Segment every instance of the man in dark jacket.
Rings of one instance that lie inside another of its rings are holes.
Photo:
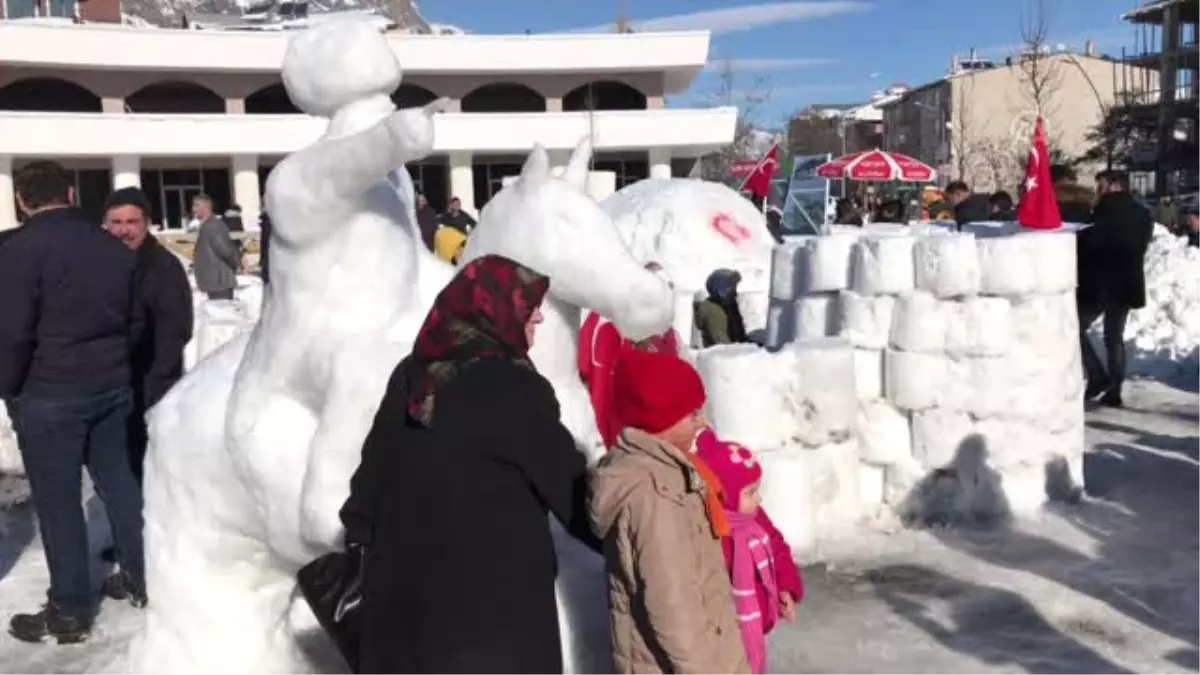
[[[991,214],[991,219],[997,221],[1016,221],[1017,217],[1012,196],[1007,191],[1001,190],[992,194],[989,199]]]
[[[223,299],[228,300],[233,299],[233,294],[236,287],[236,274],[241,265],[241,255],[240,248],[233,240],[228,226],[224,221],[213,214],[212,199],[204,195],[199,195],[193,199],[193,214],[201,223],[193,255],[194,270],[197,287],[214,300]]]
[[[260,212],[259,227],[259,261],[260,275],[264,285],[269,284],[270,255],[269,255],[271,243],[272,223],[268,213],[265,208]]]
[[[987,221],[991,219],[991,207],[988,195],[972,193],[967,183],[960,181],[954,181],[947,185],[945,193],[947,201],[953,209],[955,220],[960,229],[962,225],[974,222]]]
[[[81,470],[85,465],[104,503],[118,547],[118,555],[134,606],[145,606],[141,492],[128,459],[128,423],[133,404],[128,337],[136,328],[133,292],[135,255],[73,207],[73,180],[57,163],[41,161],[24,166],[14,175],[18,205],[28,219],[0,251],[0,398],[16,404],[11,408],[49,567],[50,585],[48,603],[38,612],[13,616],[9,633],[28,643],[55,640],[60,644],[86,641],[97,609],[91,582],[87,528],[81,504]]]
[[[1153,234],[1153,218],[1146,208],[1136,202],[1128,190],[1128,174],[1113,170],[1097,175],[1097,183],[1105,186],[1106,192],[1101,195],[1093,214],[1093,226],[1079,233],[1079,276],[1077,292],[1082,357],[1087,379],[1086,398],[1091,399],[1102,395],[1101,404],[1119,407],[1123,404],[1121,390],[1125,373],[1124,328],[1129,311],[1145,306],[1144,257]],[[1107,372],[1087,336],[1088,329],[1102,314],[1104,318],[1104,339],[1107,355]]]
[[[417,194],[416,217],[422,240],[428,250],[434,251],[434,237],[439,225],[437,212],[430,205],[424,194]]]
[[[461,200],[457,197],[452,197],[449,203],[448,210],[443,214],[439,220],[440,225],[454,227],[459,230],[468,236],[476,225],[476,221],[472,216],[461,209]]]
[[[131,363],[133,380],[134,408],[130,426],[130,453],[133,470],[140,483],[147,439],[144,416],[183,375],[183,351],[193,333],[193,310],[191,289],[183,266],[175,255],[165,248],[148,231],[148,201],[139,187],[127,187],[113,192],[105,202],[105,228],[135,252],[135,295],[140,321],[140,334],[133,336]]]

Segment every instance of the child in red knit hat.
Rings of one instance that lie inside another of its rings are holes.
[[[724,556],[731,579],[738,622],[752,673],[766,673],[766,634],[770,632],[781,616],[790,622],[795,619],[795,606],[803,598],[803,586],[789,546],[761,507],[760,489],[763,472],[761,465],[750,450],[737,444],[719,440],[713,431],[707,429],[698,436],[696,449],[699,459],[710,468],[720,482],[722,503],[730,529],[729,535],[722,538]]]

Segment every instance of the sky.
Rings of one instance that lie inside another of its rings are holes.
[[[428,21],[454,24],[474,33],[536,33],[609,30],[623,6],[635,30],[709,30],[712,34],[708,66],[688,92],[668,99],[671,106],[725,105],[732,98],[758,126],[778,127],[797,110],[811,104],[867,101],[871,93],[895,83],[918,85],[943,77],[955,53],[965,54],[974,47],[980,55],[1001,60],[1020,46],[1022,20],[1039,1],[1048,6],[1049,43],[1062,43],[1081,51],[1087,38],[1094,39],[1100,52],[1118,54],[1122,46],[1132,46],[1134,29],[1119,18],[1139,0],[827,0],[752,2],[741,0],[419,0],[420,9]]]

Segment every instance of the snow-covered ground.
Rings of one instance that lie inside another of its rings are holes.
[[[1129,384],[1126,410],[1097,409],[1088,412],[1088,486],[1095,496],[1076,506],[1055,508],[1039,518],[992,529],[943,528],[866,533],[832,561],[806,570],[808,594],[796,625],[785,625],[772,634],[772,670],[779,672],[1193,672],[1200,668],[1198,648],[1198,577],[1200,573],[1196,394],[1149,381]],[[17,479],[0,479],[0,619],[5,623],[12,612],[34,609],[43,601],[47,576],[31,506],[18,503],[26,488]],[[126,644],[141,625],[141,613],[121,603],[106,602],[92,638],[87,645],[67,647],[22,644],[0,633],[0,672],[94,672],[118,665]],[[93,517],[96,552],[106,540],[104,517]],[[94,568],[98,585],[104,569],[97,555]],[[88,513],[100,516],[93,501]]]

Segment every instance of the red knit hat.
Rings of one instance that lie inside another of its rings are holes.
[[[705,429],[697,439],[697,455],[712,471],[720,481],[722,489],[722,504],[728,510],[737,511],[742,490],[760,479],[763,473],[761,465],[750,450],[736,443],[720,441],[712,430]]]
[[[621,425],[636,428],[653,434],[664,431],[703,407],[706,398],[702,381],[692,366],[674,355],[633,350],[623,350],[616,364],[613,384],[615,411]]]

